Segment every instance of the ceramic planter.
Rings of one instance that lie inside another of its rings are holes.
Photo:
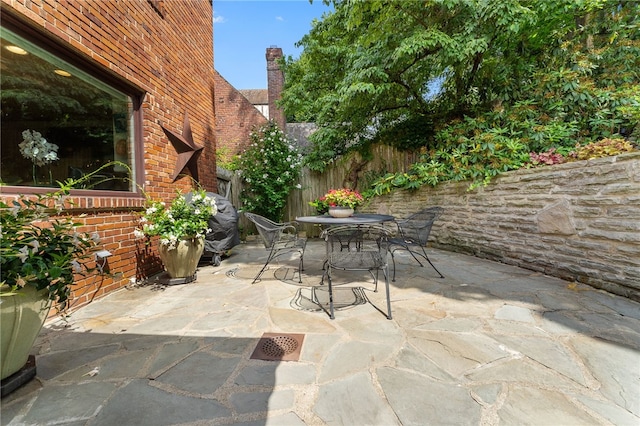
[[[204,250],[204,238],[185,239],[180,240],[176,247],[171,249],[166,245],[160,243],[158,249],[159,255],[164,265],[165,269],[171,278],[188,278],[195,274],[200,259]]]
[[[1,370],[0,379],[4,379],[19,371],[26,364],[33,345],[48,315],[52,302],[48,299],[46,290],[38,291],[28,284],[14,295],[1,297],[0,302],[0,358]]]
[[[329,207],[329,215],[336,218],[344,218],[352,216],[354,213],[354,209],[347,207],[340,206],[337,206],[333,207]]]

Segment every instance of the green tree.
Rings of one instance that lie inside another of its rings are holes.
[[[638,85],[640,65],[639,24],[639,3],[601,0],[414,0],[333,0],[334,12],[325,15],[299,43],[304,49],[298,60],[288,58],[282,63],[286,78],[283,103],[289,117],[317,122],[319,130],[310,137],[314,147],[307,157],[308,166],[321,171],[334,157],[352,149],[363,149],[373,141],[381,141],[409,149],[431,149],[461,143],[456,138],[447,139],[437,135],[449,124],[472,116],[481,128],[466,126],[472,139],[487,128],[507,129],[510,138],[518,138],[524,149],[545,149],[552,143],[566,143],[579,135],[592,139],[632,131],[637,125],[639,113]]]

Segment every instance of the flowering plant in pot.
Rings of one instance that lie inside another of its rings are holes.
[[[342,188],[340,189],[332,189],[324,195],[324,200],[328,205],[330,207],[346,207],[354,209],[364,201],[363,196],[358,192],[354,190],[346,188]]]
[[[171,278],[183,278],[193,276],[200,257],[204,249],[204,237],[210,231],[209,224],[209,219],[218,212],[214,198],[207,197],[205,189],[198,189],[187,195],[178,192],[168,207],[164,202],[150,200],[140,220],[141,227],[134,231],[136,238],[159,237],[159,254]],[[180,260],[175,256],[186,256],[189,260]]]
[[[357,191],[347,188],[342,188],[340,189],[331,189],[323,196],[311,202],[310,205],[314,206],[318,211],[321,214],[328,211],[331,216],[340,215],[342,214],[336,212],[337,209],[342,209],[347,211],[343,215],[350,216],[353,212],[364,200],[363,196]]]
[[[26,362],[31,348],[52,306],[62,314],[67,307],[72,287],[79,275],[84,275],[94,270],[88,267],[88,263],[99,240],[97,233],[77,232],[81,225],[64,213],[65,197],[68,193],[68,188],[64,187],[57,192],[35,196],[18,195],[12,200],[0,201],[0,321],[2,327],[1,346],[2,370],[0,375],[3,379],[20,370]]]

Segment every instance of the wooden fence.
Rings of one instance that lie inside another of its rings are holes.
[[[393,172],[406,171],[411,164],[417,161],[419,154],[400,151],[392,147],[384,145],[378,145],[372,148],[371,158],[365,160],[358,152],[338,158],[331,166],[321,173],[312,171],[307,168],[303,168],[299,181],[301,189],[292,191],[288,199],[284,214],[285,220],[293,220],[298,216],[313,215],[316,211],[307,203],[325,194],[329,189],[347,187],[362,190],[375,178],[387,172]],[[219,193],[226,196],[238,210],[242,210],[240,195],[242,188],[242,181],[239,175],[219,168],[218,173],[218,183]],[[239,225],[242,237],[254,232],[247,220],[241,215]],[[310,237],[316,237],[319,233],[318,228],[311,225],[301,225],[301,229]]]

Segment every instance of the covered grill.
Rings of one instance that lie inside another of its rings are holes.
[[[228,199],[217,193],[207,192],[206,196],[215,200],[217,207],[217,214],[209,218],[209,227],[211,231],[205,235],[205,247],[201,261],[210,257],[212,266],[220,266],[222,255],[236,245],[240,244],[238,225],[239,216],[235,208]],[[187,201],[190,201],[191,193],[186,196]]]

